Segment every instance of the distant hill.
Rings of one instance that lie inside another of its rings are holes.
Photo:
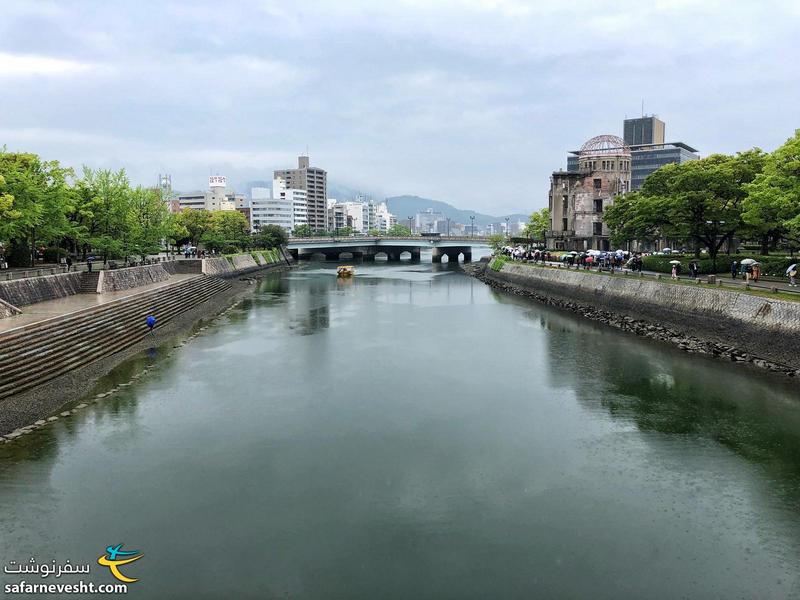
[[[485,226],[491,223],[499,223],[504,221],[507,216],[514,222],[518,220],[527,221],[530,215],[515,213],[509,215],[493,216],[470,210],[457,209],[448,203],[409,195],[390,197],[386,199],[390,211],[398,217],[398,222],[402,222],[409,216],[413,216],[417,213],[430,209],[437,211],[450,218],[455,222],[467,225],[471,224],[470,216],[475,216],[475,226]]]

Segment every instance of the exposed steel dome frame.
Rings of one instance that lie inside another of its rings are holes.
[[[629,156],[631,152],[630,148],[621,137],[613,135],[607,134],[594,137],[585,142],[579,150],[579,156],[614,155],[622,155]]]

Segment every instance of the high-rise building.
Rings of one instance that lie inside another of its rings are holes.
[[[290,235],[297,227],[308,223],[306,190],[288,188],[285,180],[281,178],[275,178],[272,189],[264,187],[255,187],[251,189],[251,208],[253,223],[253,231],[257,230],[266,225],[276,225],[282,227]]]
[[[628,146],[651,144],[663,144],[665,139],[665,123],[659,119],[654,115],[637,118],[627,119],[624,120],[624,132],[623,139]]]
[[[327,189],[326,170],[310,166],[308,156],[298,156],[298,168],[294,169],[277,170],[273,173],[275,179],[283,179],[287,189],[304,190],[307,195],[307,223],[314,231],[322,231],[326,230]]]

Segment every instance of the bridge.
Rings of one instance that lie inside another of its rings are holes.
[[[463,255],[463,262],[470,262],[472,258],[472,247],[489,243],[486,237],[424,237],[420,236],[400,237],[380,237],[364,236],[362,237],[337,237],[291,238],[285,246],[296,259],[309,259],[316,254],[324,254],[325,260],[334,261],[341,260],[343,254],[348,254],[355,260],[374,261],[379,254],[385,255],[388,261],[399,261],[402,253],[406,252],[410,253],[412,261],[419,261],[422,249],[431,249],[433,263],[441,263],[443,256],[448,256],[448,262],[458,262]]]

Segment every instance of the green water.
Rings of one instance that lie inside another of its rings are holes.
[[[95,562],[109,544],[143,551],[143,559],[120,570],[140,580],[129,587],[131,598],[800,598],[800,400],[796,384],[694,357],[496,292],[447,265],[360,265],[353,281],[336,280],[335,265],[312,264],[262,280],[242,303],[180,349],[167,343],[124,365],[106,381],[109,387],[152,363],[158,367],[114,395],[0,449],[0,563],[54,560],[93,564],[87,580],[111,584],[111,574]],[[5,584],[21,577],[0,573]]]

